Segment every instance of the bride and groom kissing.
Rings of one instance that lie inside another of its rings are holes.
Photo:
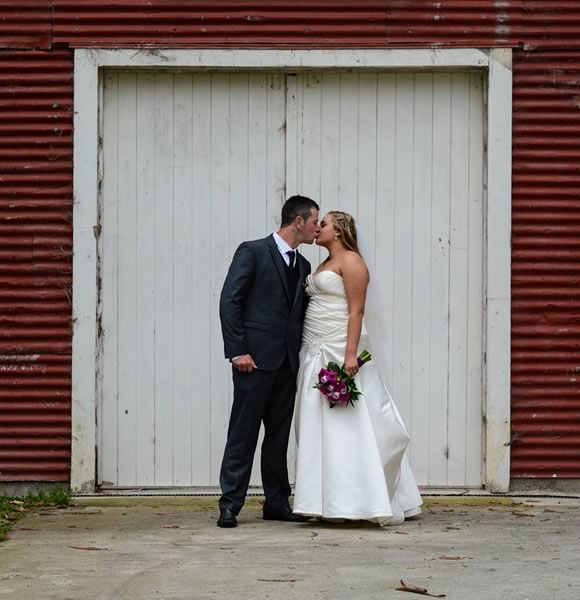
[[[225,528],[237,527],[237,516],[245,501],[261,424],[265,424],[261,453],[261,474],[265,498],[263,519],[302,523],[314,517],[332,521],[367,520],[385,524],[398,524],[420,512],[421,498],[406,456],[409,435],[373,360],[360,369],[357,358],[361,350],[371,348],[363,317],[370,274],[358,247],[356,224],[351,214],[332,210],[319,221],[319,206],[313,199],[298,195],[288,198],[282,208],[280,229],[265,238],[241,243],[234,255],[220,296],[220,317],[226,357],[232,365],[234,395],[220,477],[221,494],[217,526]],[[333,407],[315,387],[320,370],[331,361],[343,366],[348,377],[354,377],[361,394],[355,405]],[[295,406],[295,424],[297,435],[296,479],[293,509],[288,502],[291,494],[287,464],[287,448]],[[310,263],[296,250],[301,244],[315,243],[328,251],[328,256],[312,275]]]

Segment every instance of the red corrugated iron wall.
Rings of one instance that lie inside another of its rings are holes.
[[[261,46],[289,45],[293,47],[383,47],[391,45],[418,46],[466,45],[466,39],[470,47],[515,45],[521,38],[522,0],[495,1],[489,0],[269,0],[240,1],[232,0],[184,2],[177,0],[121,0],[105,3],[100,0],[54,0],[54,41],[80,46],[121,47],[144,45],[177,46]]]
[[[70,468],[71,330],[72,180],[72,51],[0,51],[0,481],[68,481]]]
[[[132,47],[137,46],[192,47],[524,47],[514,54],[513,356],[513,408],[512,471],[513,477],[580,477],[580,377],[578,272],[580,212],[580,53],[572,50],[580,48],[580,2],[569,0],[252,0],[21,0],[0,0],[0,48]],[[50,53],[0,51],[0,278],[0,480],[67,481],[70,451],[70,305],[71,199],[72,53],[60,48]]]
[[[580,477],[580,51],[551,51],[531,52],[517,51],[514,56],[513,206],[512,297],[512,476],[517,477]]]
[[[13,0],[0,0],[0,48],[13,49],[21,48],[26,49],[49,49],[51,41],[52,0]]]

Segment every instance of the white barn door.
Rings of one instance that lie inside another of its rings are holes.
[[[102,118],[103,160],[100,323],[102,331],[98,427],[99,482],[105,486],[128,487],[217,486],[231,400],[231,375],[223,354],[218,315],[219,292],[233,252],[241,240],[262,237],[275,229],[284,197],[299,191],[320,201],[323,212],[336,208],[353,213],[374,250],[378,284],[384,294],[387,331],[380,341],[387,356],[387,382],[412,435],[411,461],[420,484],[432,486],[480,486],[482,457],[483,105],[482,78],[476,74],[307,74],[301,75],[108,72],[105,76]],[[314,266],[320,260],[315,247],[304,250]],[[252,483],[259,484],[259,471],[254,467]]]
[[[404,74],[306,74],[288,78],[288,131],[287,135],[288,193],[304,193],[320,200],[322,212],[335,209],[353,213],[370,249],[378,286],[385,301],[386,335],[372,341],[386,356],[386,380],[412,436],[410,459],[420,485],[440,487],[482,485],[483,233],[483,96],[481,75],[460,73],[438,74]],[[320,259],[316,247],[304,252],[315,265]]]
[[[261,237],[274,229],[285,192],[285,88],[282,76],[263,74],[189,74],[110,72],[105,75],[102,130],[103,140],[103,183],[101,264],[101,324],[103,333],[99,425],[99,482],[105,486],[217,486],[231,400],[231,371],[223,355],[218,313],[219,293],[234,250],[242,240]]]

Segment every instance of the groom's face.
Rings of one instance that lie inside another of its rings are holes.
[[[315,209],[310,209],[310,217],[305,221],[303,221],[303,224],[300,230],[301,236],[301,243],[312,244],[318,236],[320,232],[319,217],[319,211]]]

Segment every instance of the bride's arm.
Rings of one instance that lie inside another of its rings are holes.
[[[348,306],[347,340],[345,356],[345,370],[350,377],[358,371],[357,352],[361,334],[364,309],[369,278],[366,266],[362,258],[354,252],[349,252],[344,258],[341,268]]]

